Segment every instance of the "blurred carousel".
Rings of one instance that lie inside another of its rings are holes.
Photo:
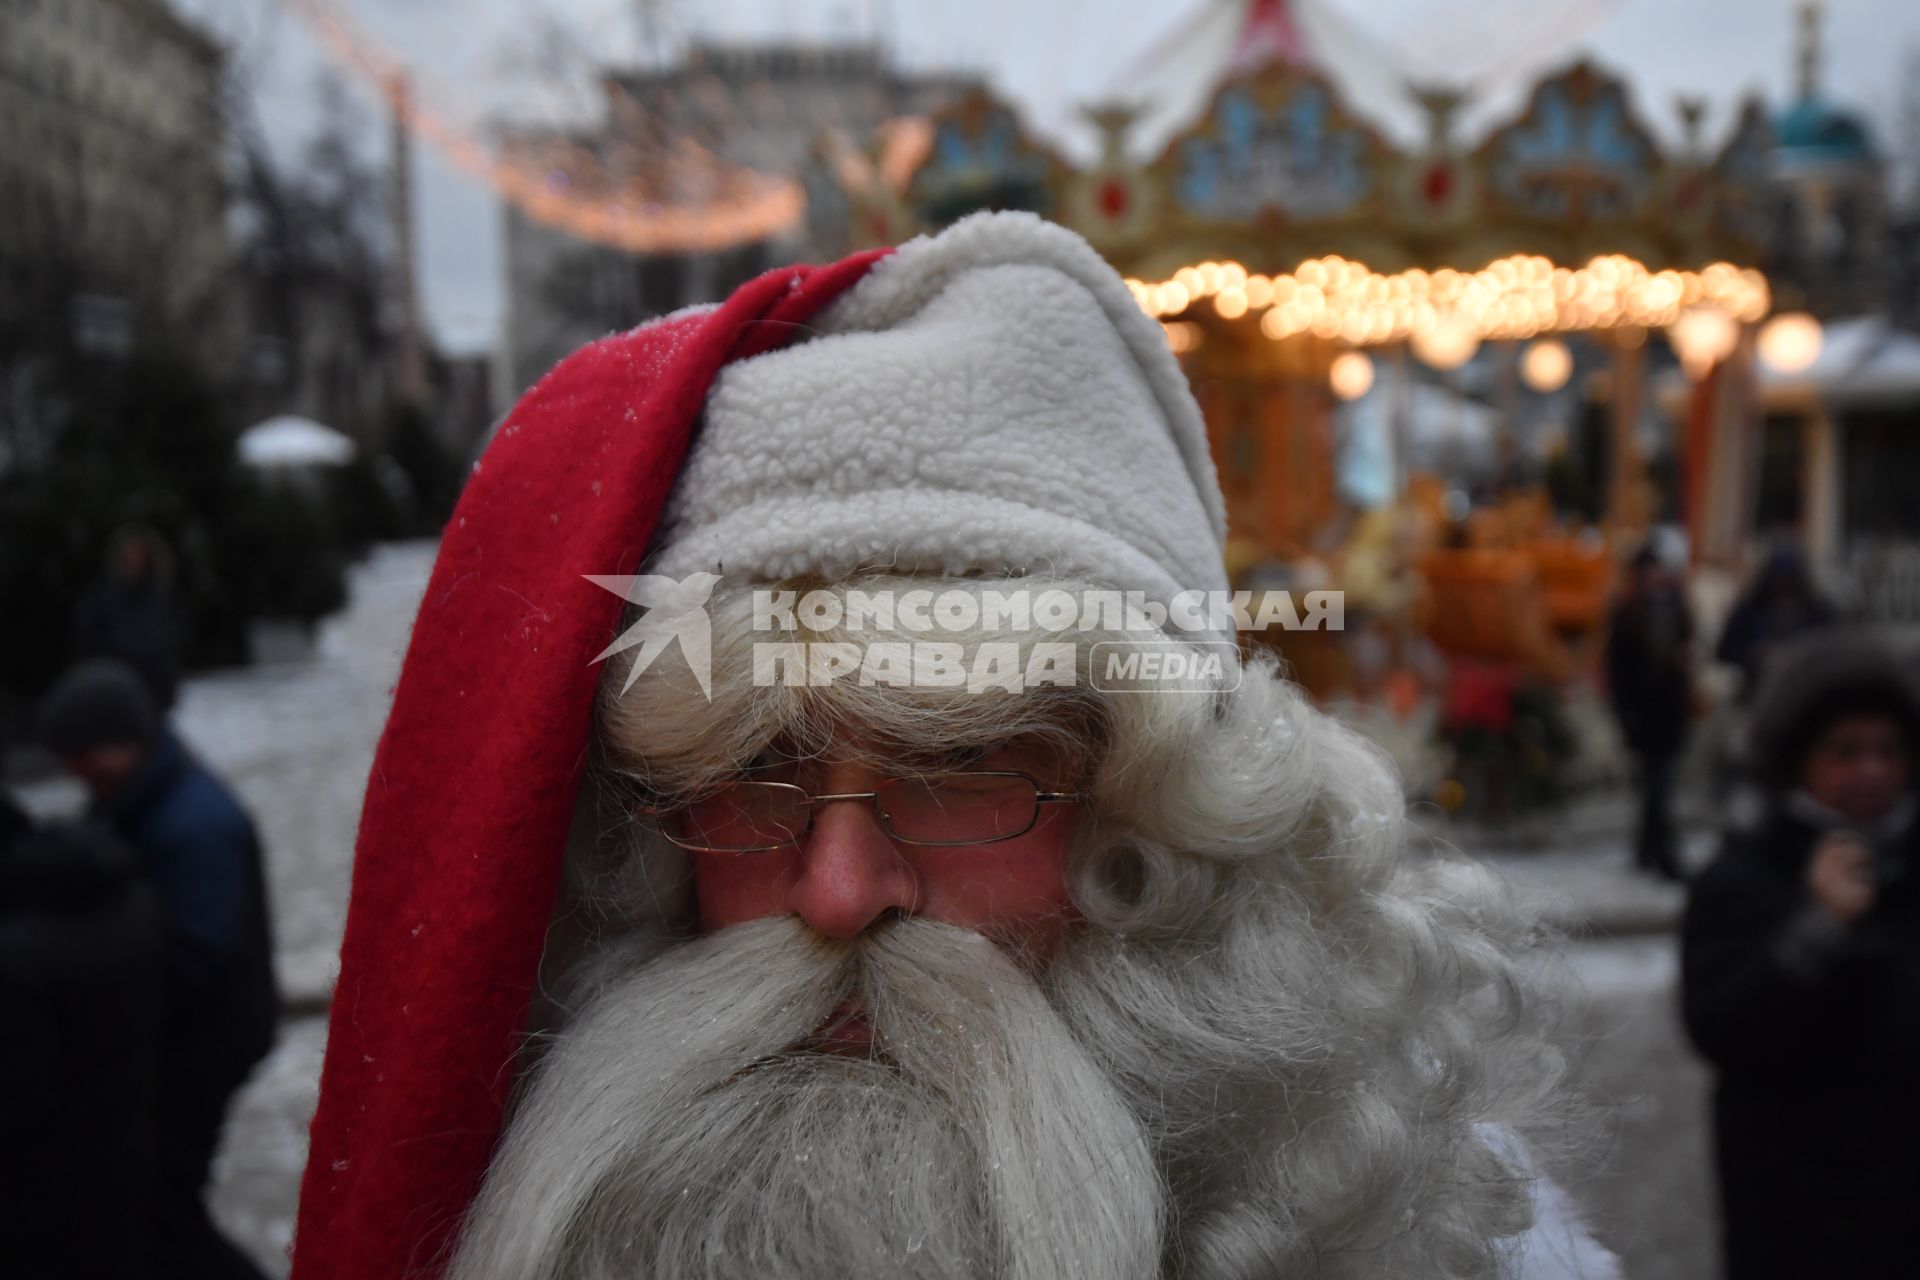
[[[1618,78],[1583,60],[1538,79],[1518,114],[1470,140],[1455,128],[1465,94],[1431,87],[1411,91],[1427,123],[1422,145],[1398,147],[1351,102],[1287,0],[1242,0],[1201,10],[1210,40],[1168,40],[1175,81],[1213,86],[1196,115],[1148,156],[1134,138],[1141,112],[1129,100],[1088,110],[1101,138],[1097,159],[1076,165],[1028,131],[1015,107],[985,93],[861,143],[827,139],[821,157],[854,208],[849,246],[894,242],[981,208],[1027,208],[1073,226],[1126,275],[1139,306],[1161,321],[1203,408],[1230,515],[1229,567],[1241,587],[1334,586],[1347,592],[1346,630],[1269,636],[1317,699],[1385,707],[1402,718],[1435,706],[1449,735],[1511,734],[1532,690],[1553,691],[1593,676],[1618,565],[1661,523],[1683,530],[1694,558],[1738,555],[1748,493],[1712,478],[1749,451],[1760,335],[1787,368],[1818,354],[1819,326],[1803,315],[1779,317],[1761,261],[1769,228],[1771,126],[1759,102],[1748,102],[1724,138],[1704,138],[1700,103],[1682,103],[1680,148],[1662,150]],[[1648,390],[1655,378],[1684,378],[1685,390],[1666,414]],[[1547,729],[1521,755],[1547,768],[1564,733]]]

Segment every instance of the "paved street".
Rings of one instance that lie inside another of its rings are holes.
[[[312,659],[219,673],[191,682],[178,713],[181,732],[237,784],[263,827],[274,908],[279,972],[290,1002],[309,1011],[283,1028],[280,1046],[258,1073],[238,1104],[216,1172],[215,1212],[275,1275],[283,1274],[326,1031],[319,1010],[335,978],[360,801],[413,616],[433,557],[432,543],[382,547],[354,571],[350,607],[323,627]]]
[[[1594,1099],[1606,1111],[1611,1138],[1591,1167],[1568,1178],[1602,1240],[1621,1253],[1630,1280],[1705,1280],[1715,1274],[1717,1256],[1707,1120],[1708,1074],[1690,1051],[1679,1028],[1675,987],[1678,952],[1670,935],[1577,943],[1568,960],[1591,1000],[1583,1021],[1586,1081]]]
[[[266,828],[284,979],[295,997],[311,1007],[328,986],[341,925],[359,797],[408,628],[431,559],[430,546],[384,547],[355,572],[350,609],[324,627],[312,660],[199,678],[185,691],[180,727],[195,746],[236,779]],[[1704,1127],[1705,1077],[1682,1043],[1674,1013],[1674,953],[1670,932],[1573,943],[1565,959],[1565,973],[1589,992],[1590,1003],[1576,1024],[1590,1085],[1611,1116],[1612,1141],[1569,1178],[1603,1239],[1623,1252],[1634,1280],[1694,1280],[1712,1274],[1711,1205]],[[324,1036],[323,1021],[309,1014],[284,1027],[280,1046],[243,1095],[217,1168],[216,1213],[276,1276],[283,1273]],[[1616,816],[1603,805],[1558,828],[1561,846],[1540,855],[1504,846],[1497,860],[1541,894],[1573,898],[1586,914],[1633,920],[1635,928],[1660,929],[1678,907],[1678,891],[1631,875]]]

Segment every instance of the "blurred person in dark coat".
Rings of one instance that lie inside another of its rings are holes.
[[[1920,735],[1920,693],[1891,656],[1859,637],[1823,638],[1784,657],[1757,704],[1751,757],[1767,803],[1756,827],[1729,835],[1720,856],[1694,884],[1683,935],[1683,1006],[1689,1036],[1717,1069],[1714,1115],[1726,1273],[1733,1280],[1834,1275],[1876,1277],[1912,1274],[1911,1219],[1920,1185],[1920,853],[1915,816],[1913,758]]]
[[[110,542],[105,576],[78,601],[73,620],[73,645],[75,658],[113,658],[124,662],[140,676],[161,712],[171,709],[177,695],[179,656],[183,635],[182,611],[171,583],[171,557],[161,536],[149,527],[134,525],[119,530]]]
[[[1820,594],[1801,551],[1790,544],[1774,548],[1758,574],[1731,609],[1716,648],[1717,660],[1740,668],[1739,699],[1749,704],[1760,689],[1772,660],[1805,633],[1831,624],[1839,618],[1836,609]]]
[[[213,1280],[260,1275],[253,1265],[217,1232],[206,1213],[203,1194],[229,1101],[272,1044],[278,1009],[260,849],[253,822],[230,791],[168,731],[140,678],[122,663],[93,659],[59,679],[39,708],[42,737],[92,794],[96,811],[135,852],[140,873],[156,888],[164,913],[166,1015],[161,1039],[157,1202],[154,1222],[157,1276]]]
[[[1693,619],[1681,588],[1652,547],[1640,550],[1632,561],[1626,590],[1611,615],[1606,652],[1606,666],[1611,702],[1627,748],[1635,758],[1641,792],[1641,811],[1636,840],[1636,865],[1674,880],[1681,878],[1672,813],[1672,795],[1678,763],[1685,744],[1691,707]]]
[[[148,1221],[154,1159],[156,1053],[162,1009],[160,916],[154,893],[137,879],[130,854],[117,840],[96,827],[61,826],[38,830],[0,796],[0,1006],[7,1010],[7,1047],[0,1055],[0,1253],[6,1274],[26,1280],[137,1280],[148,1275]]]

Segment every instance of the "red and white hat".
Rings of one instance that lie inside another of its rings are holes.
[[[1224,512],[1200,414],[1159,326],[1142,312],[1116,274],[1079,236],[1027,214],[980,215],[905,246],[813,321],[811,340],[723,370],[708,400],[705,420],[667,509],[652,571],[675,578],[700,570],[769,579],[816,573],[831,577],[872,564],[903,572],[1073,572],[1138,589],[1162,601],[1179,591],[1223,589]]]
[[[590,345],[562,362],[517,405],[477,466],[443,538],[369,780],[293,1259],[293,1280],[438,1276],[500,1133],[588,749],[599,653],[618,629],[622,603],[584,575],[707,571],[759,580],[880,565],[904,571],[1072,572],[1165,599],[1178,590],[1223,588],[1224,512],[1200,416],[1156,323],[1140,312],[1117,275],[1078,237],[1028,214],[980,215],[897,250],[766,273],[717,306],[681,313]]]

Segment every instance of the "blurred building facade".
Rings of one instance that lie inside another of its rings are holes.
[[[370,126],[339,80],[322,80],[319,96],[320,123],[297,163],[276,162],[256,139],[247,150],[236,220],[242,228],[236,286],[243,300],[249,338],[244,398],[250,418],[289,413],[321,421],[377,452],[385,448],[403,416],[424,423],[450,452],[467,454],[491,422],[489,361],[440,351],[424,321],[415,286],[416,264],[410,90],[403,74],[381,84],[389,141],[384,158],[363,147]]]
[[[380,445],[400,394],[383,204],[386,185],[379,171],[346,154],[330,165],[277,166],[255,157],[239,201],[242,230],[234,286],[246,318],[247,342],[240,399],[250,420],[288,412],[321,422],[371,447]]]
[[[162,0],[7,0],[0,40],[0,310],[24,328],[5,343],[7,359],[28,359],[31,327],[57,315],[83,351],[115,358],[139,347],[191,362],[245,421],[291,412],[326,423],[377,449],[403,405],[422,411],[450,448],[464,451],[486,424],[489,390],[471,369],[443,359],[421,335],[407,277],[413,264],[398,248],[410,232],[404,129],[395,129],[395,159],[386,164],[359,155],[366,127],[336,83],[321,90],[321,126],[296,161],[281,160],[228,111],[233,87],[223,46]]]
[[[1848,316],[1894,309],[1898,301],[1893,269],[1896,245],[1891,234],[1886,157],[1864,115],[1828,94],[1822,80],[1821,9],[1811,2],[1800,9],[1795,98],[1773,117],[1770,169],[1778,194],[1777,223],[1770,247],[1769,274],[1794,303],[1821,316]]]
[[[1779,200],[1768,266],[1785,308],[1803,308],[1823,322],[1822,342],[1803,368],[1779,371],[1759,361],[1749,531],[1762,540],[1789,539],[1807,551],[1822,585],[1867,618],[1879,621],[1920,622],[1920,511],[1910,497],[1913,478],[1920,469],[1920,333],[1920,207],[1901,208],[1890,190],[1891,139],[1880,136],[1862,110],[1827,89],[1822,72],[1821,5],[1810,0],[1800,8],[1795,98],[1774,117],[1771,172]]]
[[[504,209],[508,307],[497,399],[505,404],[567,353],[589,340],[687,305],[716,299],[755,274],[780,262],[828,256],[843,238],[850,202],[812,163],[824,134],[865,141],[893,119],[924,116],[980,87],[970,76],[907,74],[894,66],[880,43],[822,44],[694,44],[675,65],[658,69],[609,71],[602,79],[606,113],[593,127],[577,130],[509,128],[500,139],[506,163],[538,174],[557,201],[583,191],[618,200],[623,190],[642,203],[667,197],[724,208],[731,199],[751,199],[753,175],[806,185],[805,212],[774,235],[726,248],[643,251],[582,237],[509,201]]]
[[[210,361],[231,350],[235,318],[224,288],[231,258],[224,177],[223,52],[215,41],[158,0],[10,0],[0,31],[0,278],[14,297],[44,307],[63,303],[83,341],[112,346],[143,315],[177,328]]]

